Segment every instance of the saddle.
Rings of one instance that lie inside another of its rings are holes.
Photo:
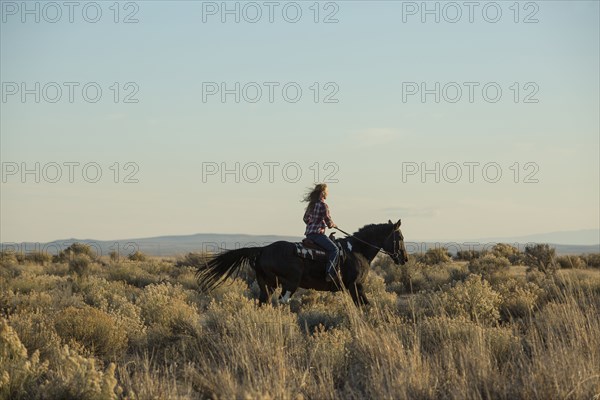
[[[310,239],[308,238],[304,238],[301,243],[304,247],[326,253],[324,248],[323,248],[319,245]],[[335,233],[333,232],[329,235],[329,239],[334,243],[340,247],[335,237]]]
[[[295,243],[295,254],[300,257],[306,259],[317,261],[327,261],[328,257],[327,252],[320,246],[308,238],[304,238],[301,243]],[[346,257],[346,253],[343,245],[335,237],[333,232],[328,236],[339,249],[340,251],[338,259],[338,266],[342,264]],[[347,250],[351,250],[350,248]]]
[[[310,239],[306,238],[305,237],[302,241],[302,245],[306,247],[307,248],[309,248],[317,250],[324,251],[324,249],[316,243]]]

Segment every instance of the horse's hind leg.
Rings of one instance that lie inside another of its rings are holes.
[[[265,278],[263,274],[257,272],[256,277],[260,292],[259,297],[259,305],[264,305],[270,302],[272,295],[275,289],[267,283]]]
[[[303,267],[303,263],[302,262],[298,263],[294,263],[288,267],[288,269],[286,272],[285,277],[280,277],[282,289],[281,294],[279,298],[279,302],[283,304],[289,304],[291,297],[299,287],[302,277]]]
[[[282,289],[281,294],[278,300],[282,304],[289,304],[292,295],[294,294],[298,287],[298,284],[290,284],[287,282],[282,282]]]

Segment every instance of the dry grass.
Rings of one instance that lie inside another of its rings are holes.
[[[299,290],[289,306],[256,306],[256,286],[239,279],[209,295],[197,293],[192,267],[177,264],[177,259],[140,259],[100,263],[92,260],[84,275],[66,263],[20,264],[12,258],[2,258],[0,280],[0,399],[114,399],[365,399],[598,399],[600,395],[600,270],[569,269],[552,276],[526,272],[524,267],[516,266],[486,281],[464,262],[425,266],[412,262],[401,268],[377,259],[366,289],[373,306],[357,310],[346,295]]]

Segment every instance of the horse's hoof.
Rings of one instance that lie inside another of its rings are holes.
[[[279,303],[281,304],[288,305],[291,299],[291,293],[290,291],[286,291],[286,293],[279,298]]]

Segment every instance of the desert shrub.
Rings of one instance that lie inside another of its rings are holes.
[[[531,315],[543,290],[539,286],[532,282],[520,282],[512,278],[499,284],[497,289],[500,294],[502,299],[499,308],[502,319],[506,321],[516,318],[520,318]]]
[[[49,275],[64,276],[66,276],[70,274],[70,272],[69,265],[65,263],[51,263],[53,264],[46,265],[44,268],[44,272]]]
[[[25,271],[14,279],[10,281],[9,285],[12,290],[16,292],[27,293],[32,292],[30,291],[43,292],[48,291],[66,282],[68,278],[51,275],[42,274],[40,275],[33,274],[29,271]]]
[[[434,316],[425,319],[418,323],[417,328],[418,342],[422,351],[430,354],[439,352],[445,347],[471,343],[475,341],[481,329],[478,325],[467,318],[463,317]]]
[[[499,306],[501,302],[501,298],[500,294],[493,290],[488,281],[482,279],[480,275],[471,274],[465,282],[458,282],[452,287],[446,291],[439,293],[439,299],[445,310],[450,316],[457,317],[465,317],[482,324],[493,324],[497,322],[499,318]]]
[[[197,358],[198,370],[211,373],[194,374],[194,385],[201,390],[199,398],[289,398],[294,391],[290,386],[298,388],[303,377],[310,378],[310,371],[306,361],[309,357],[304,338],[297,323],[295,314],[290,313],[287,307],[257,307],[255,302],[237,293],[228,293],[219,301],[213,301],[205,311],[203,325],[205,330],[199,337],[191,354]]]
[[[574,288],[575,292],[570,292],[568,297],[561,298],[560,302],[552,301],[536,314],[532,327],[524,338],[535,361],[531,363],[531,374],[532,382],[538,383],[535,388],[546,398],[553,397],[560,393],[560,397],[585,398],[593,398],[598,392],[598,379],[583,381],[581,376],[592,377],[598,375],[598,360],[600,356],[600,338],[597,334],[600,330],[600,319],[597,312],[590,312],[595,306],[593,297],[577,294],[578,289]],[[548,381],[555,382],[550,390],[547,386]],[[577,385],[572,384],[579,381]]]
[[[8,282],[12,283],[14,278],[19,278],[22,274],[26,274],[28,277],[33,276],[46,275],[45,271],[47,267],[37,264],[23,263],[18,264],[10,264],[1,268],[0,269],[0,277],[5,277]]]
[[[558,280],[556,274],[547,274],[535,269],[527,272],[526,275],[526,281],[534,284],[541,288],[541,292],[539,294],[537,303],[539,307],[553,300],[559,299],[562,295],[563,290],[557,282]]]
[[[436,290],[449,283],[452,281],[452,277],[451,268],[447,265],[437,264],[430,266],[425,266],[423,269],[423,273],[425,277],[425,282],[422,286],[426,289],[431,290]]]
[[[524,256],[524,262],[528,269],[529,270],[538,270],[546,274],[555,272],[557,268],[555,249],[550,247],[548,244],[535,244],[526,246]]]
[[[503,257],[507,259],[512,265],[517,265],[521,263],[523,258],[522,253],[515,247],[511,245],[504,243],[498,243],[491,248],[491,253],[497,257]]]
[[[395,293],[389,293],[383,278],[376,274],[368,274],[364,286],[365,294],[369,300],[372,306],[376,307],[379,309],[388,309],[391,307],[395,307],[397,297]]]
[[[26,254],[25,257],[25,261],[36,264],[44,265],[52,261],[52,255],[48,254],[48,253],[40,251],[33,251],[31,252]]]
[[[391,261],[387,264],[382,264],[378,273],[383,277],[384,281],[387,285],[387,290],[399,294],[410,293],[414,293],[424,289],[428,284],[424,271],[425,265],[419,262],[412,256],[408,263],[400,266],[395,266]]]
[[[591,254],[582,255],[581,257],[585,262],[587,266],[587,267],[600,269],[600,253],[589,253]]]
[[[450,282],[461,281],[463,281],[467,279],[470,274],[467,265],[461,265],[453,264],[448,266],[447,270],[448,270]]]
[[[55,321],[55,328],[60,337],[66,342],[73,341],[85,347],[85,349],[105,359],[115,359],[121,356],[128,344],[127,332],[121,319],[105,312],[89,306],[86,306],[81,308],[69,307],[57,314]]]
[[[31,352],[38,351],[42,360],[51,359],[59,350],[61,346],[61,340],[54,327],[53,319],[55,314],[43,311],[39,310],[27,310],[10,316],[9,323],[18,335],[24,346]]]
[[[120,312],[124,312],[123,305],[126,304],[133,305],[135,298],[141,293],[141,289],[132,286],[122,281],[110,281],[104,278],[96,276],[92,276],[88,280],[84,281],[79,284],[79,289],[82,294],[85,303],[92,306],[106,311],[117,310]],[[134,307],[132,313],[137,313],[137,307]]]
[[[119,263],[111,266],[107,271],[107,279],[113,281],[123,281],[138,288],[142,288],[153,283],[158,283],[161,279],[161,277],[152,274],[145,270],[137,263],[126,262],[124,263]]]
[[[140,314],[144,323],[148,327],[147,334],[150,346],[162,346],[181,337],[190,336],[197,336],[200,328],[199,323],[198,310],[196,306],[188,301],[189,294],[179,285],[173,285],[169,283],[152,284],[144,288],[142,292],[136,300],[136,304],[140,307]]]
[[[471,260],[479,258],[486,254],[484,252],[476,250],[458,250],[454,258],[455,260],[460,261],[471,261]]]
[[[91,260],[88,255],[82,254],[77,254],[72,257],[68,262],[69,266],[69,270],[70,272],[79,276],[88,276],[89,272]]]
[[[20,265],[16,264],[3,264],[5,265],[1,265],[0,272],[0,283],[2,278],[5,281],[3,282],[7,282],[13,279],[21,274],[23,270]],[[1,290],[1,285],[0,288]]]
[[[135,251],[135,252],[129,255],[128,258],[131,261],[138,261],[142,262],[147,260],[148,259],[146,255],[143,253],[139,251]]]
[[[7,266],[16,264],[18,263],[17,256],[16,252],[13,250],[2,250],[4,251],[0,251],[0,263],[3,267],[7,267]]]
[[[39,397],[50,398],[92,400],[105,400],[117,399],[121,391],[115,376],[116,364],[110,363],[104,372],[102,371],[93,357],[89,358],[81,355],[75,350],[66,345],[61,348],[53,364],[53,368],[49,370],[47,374],[48,380],[38,389],[40,393]]]
[[[333,398],[340,397],[347,397],[346,393],[353,393],[349,397],[378,399],[383,398],[433,398],[440,387],[433,379],[424,379],[427,367],[423,361],[428,358],[404,338],[416,335],[401,325],[391,324],[370,325],[363,323],[359,317],[351,330],[352,339],[347,346],[348,355],[344,372],[340,377],[337,386],[342,388],[335,391]]]
[[[45,291],[41,292],[35,291],[31,291],[26,293],[19,292],[15,293],[11,300],[12,306],[16,313],[28,311],[34,311],[43,310],[49,313],[53,313],[57,306],[60,306],[57,303],[54,291]]]
[[[141,346],[145,339],[146,329],[140,315],[141,311],[140,307],[132,302],[140,290],[132,287],[121,281],[110,282],[103,278],[93,276],[81,284],[81,290],[85,303],[107,313],[120,321],[122,327],[125,331],[128,339],[129,346]]]
[[[109,259],[113,262],[117,262],[120,260],[120,256],[118,251],[114,250],[113,250],[109,252]]]
[[[180,284],[186,289],[199,290],[198,281],[196,275],[196,269],[193,267],[181,267],[173,270],[175,271],[171,274],[174,282]]]
[[[523,349],[520,339],[510,327],[487,327],[484,331],[484,340],[493,360],[500,370],[506,366],[510,368],[515,362],[519,362],[523,353]]]
[[[298,325],[306,332],[312,333],[314,332],[347,326],[348,322],[347,315],[326,304],[320,303],[308,308],[303,309],[297,313]]]
[[[570,255],[566,255],[562,256],[557,256],[556,261],[561,269],[582,269],[586,267],[586,263],[584,258],[578,256]]]
[[[244,297],[253,301],[258,298],[259,292],[258,284],[255,282],[250,286],[242,279],[237,278],[229,281],[214,289],[209,293],[198,293],[195,291],[186,291],[186,293],[192,293],[200,296],[195,299],[204,305],[206,305],[214,300],[221,301],[233,295]],[[271,299],[275,302],[277,296],[274,294]],[[291,298],[294,299],[295,295]]]
[[[508,259],[502,256],[498,256],[493,254],[488,254],[484,256],[470,261],[468,267],[469,272],[480,275],[485,279],[491,282],[499,278],[507,276],[510,267],[510,263]]]
[[[42,383],[48,367],[48,363],[41,363],[39,359],[39,352],[34,352],[29,358],[27,350],[12,327],[10,327],[6,320],[2,319],[0,322],[0,398],[7,399],[30,399],[32,393],[36,393],[38,385]]]
[[[451,256],[447,249],[443,247],[437,248],[429,249],[423,254],[417,254],[417,261],[421,262],[427,265],[434,265],[438,264],[447,263],[451,261]]]
[[[74,242],[64,250],[62,250],[57,256],[53,257],[53,261],[59,263],[63,263],[67,262],[72,259],[76,256],[82,255],[87,257],[91,260],[96,259],[96,254],[90,245],[82,243]]]
[[[423,290],[435,290],[455,279],[460,275],[459,271],[462,271],[462,266],[434,263],[436,264],[428,265],[416,260],[416,257],[411,257],[409,261],[403,265],[396,265],[390,260],[384,260],[376,265],[373,269],[376,274],[382,277],[387,287],[387,291],[399,294],[416,293]]]
[[[316,383],[309,387],[306,393],[307,398],[331,398],[335,397],[335,387],[343,382],[348,366],[349,352],[349,348],[352,342],[352,335],[350,330],[346,329],[332,329],[328,330],[321,328],[317,328],[306,339],[306,345],[309,355],[312,359],[310,374],[311,381]]]
[[[383,257],[378,254],[372,262],[371,267],[373,272],[383,277],[386,284],[396,281],[400,279],[400,266],[395,266],[392,260],[388,257]],[[408,263],[403,265],[406,265],[413,261],[413,258]]]
[[[175,262],[175,267],[195,267],[195,268],[203,266],[206,262],[209,255],[205,253],[190,252]]]
[[[176,273],[176,269],[171,261],[160,260],[158,259],[150,258],[144,262],[133,262],[141,268],[149,273],[153,275],[160,276],[162,280],[167,280]]]
[[[532,282],[539,286],[542,286],[542,282],[548,280],[549,278],[544,273],[534,269],[530,270],[528,269],[526,273],[526,281],[528,282]]]
[[[7,317],[14,313],[15,309],[13,302],[15,295],[13,291],[4,287],[3,282],[3,278],[0,278],[0,317]]]

